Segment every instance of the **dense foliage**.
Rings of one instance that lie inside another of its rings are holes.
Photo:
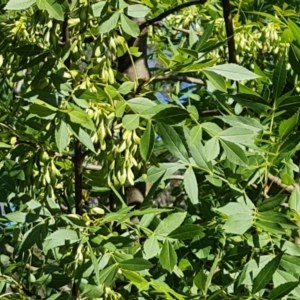
[[[71,0],[4,0],[0,5],[0,229],[0,299],[288,299],[299,299],[300,249],[299,243],[300,201],[299,175],[300,153],[299,117],[300,97],[300,52],[299,1],[252,0],[226,1],[192,1],[190,5],[182,5],[185,1],[165,0],[145,0],[129,4],[123,1]],[[150,80],[131,81],[118,71],[117,58],[127,53],[132,61],[141,54],[135,46],[128,46],[144,27],[148,28],[148,62],[151,73]],[[147,182],[151,187],[140,208],[127,205],[126,190],[139,182]],[[232,11],[236,48],[227,47],[232,40],[225,28],[230,25],[224,16],[228,8]],[[141,27],[132,19],[145,17],[148,21]],[[161,192],[167,190],[167,201],[159,201]]]

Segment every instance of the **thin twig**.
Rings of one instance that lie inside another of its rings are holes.
[[[176,31],[182,32],[188,34],[190,34],[191,31],[190,30],[177,27],[173,26],[172,29]],[[202,36],[202,34],[196,32],[197,37],[198,36]]]
[[[151,81],[181,81],[190,83],[195,84],[201,85],[205,85],[205,81],[204,81],[201,79],[196,78],[188,76],[182,75],[177,75],[171,74],[169,75],[162,75],[155,77],[152,78]]]
[[[156,17],[153,18],[140,25],[140,30],[141,30],[159,21],[160,21],[171,14],[180,10],[187,7],[194,5],[205,4],[207,0],[193,0],[195,1],[191,1],[180,4],[165,11]]]
[[[181,9],[194,5],[201,5],[205,4],[207,0],[194,0],[192,1],[186,2],[171,8],[165,11],[156,17],[153,18],[139,25],[140,30],[142,33],[142,30],[149,26],[154,25],[158,22],[165,18],[171,14],[180,10]],[[86,36],[84,40],[85,43],[91,43],[94,39],[94,37],[92,36]]]

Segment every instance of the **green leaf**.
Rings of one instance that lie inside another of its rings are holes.
[[[154,146],[155,138],[155,134],[152,123],[149,121],[148,121],[146,129],[141,138],[140,145],[140,151],[142,158],[146,161],[148,161],[150,159]]]
[[[292,43],[290,44],[289,53],[289,63],[290,63],[292,68],[297,75],[299,76],[300,74],[300,50],[296,43]]]
[[[116,105],[116,117],[120,118],[121,117],[122,117],[125,111],[127,105],[126,101],[122,100],[119,100]]]
[[[128,114],[124,116],[122,120],[124,128],[130,130],[134,130],[138,128],[140,123],[140,119],[139,115],[133,114]]]
[[[98,88],[97,87],[97,91],[92,91],[89,89],[79,89],[74,92],[74,94],[77,98],[87,100],[88,102],[91,101],[95,103],[98,103],[103,100],[107,98],[107,96],[105,92],[102,89]]]
[[[195,237],[200,236],[200,238],[204,237],[203,229],[200,227],[196,225],[190,224],[186,224],[188,225],[183,225],[176,229],[171,232],[168,236],[169,238],[181,240],[191,239]]]
[[[119,268],[118,264],[114,264],[107,267],[99,273],[99,278],[100,284],[105,284],[108,286],[113,282],[119,269]]]
[[[264,266],[258,274],[254,279],[253,282],[252,293],[254,294],[261,290],[262,289],[269,283],[272,278],[273,275],[277,269],[280,263],[283,253],[282,253],[278,255]]]
[[[241,166],[245,166],[249,163],[248,162],[247,158],[244,152],[238,145],[228,141],[221,140],[221,143],[224,150],[224,152],[228,160],[233,163]]]
[[[269,295],[268,298],[269,299],[275,300],[276,299],[283,299],[281,298],[287,295],[300,284],[298,283],[300,282],[296,281],[294,282],[288,282],[280,285],[273,289]]]
[[[230,216],[238,214],[247,214],[251,217],[253,212],[247,205],[239,203],[231,202],[220,208],[215,208],[215,211],[219,212],[228,216]]]
[[[236,64],[222,64],[224,65],[219,65],[207,68],[206,71],[210,71],[218,74],[228,79],[233,80],[240,81],[256,79],[261,77],[243,67]]]
[[[264,212],[259,212],[257,215],[257,219],[260,221],[262,221],[270,223],[280,224],[281,227],[289,229],[297,229],[297,227],[295,223],[290,220],[287,216],[279,212],[275,211],[266,211]]]
[[[165,293],[163,294],[167,297],[164,299],[171,300],[176,299],[180,300],[184,300],[185,298],[181,295],[177,293],[172,289],[164,282],[160,280],[154,280],[152,279],[150,283],[155,290],[161,293]],[[170,293],[173,297],[172,297],[168,294]]]
[[[133,21],[129,19],[126,15],[122,14],[121,15],[121,27],[123,31],[133,37],[137,37],[140,33],[140,30],[138,24]]]
[[[236,127],[232,127],[223,131],[218,135],[220,139],[224,141],[228,141],[234,143],[241,143],[246,142],[252,139],[253,139],[254,135],[253,132],[247,129],[243,128]]]
[[[8,220],[15,223],[25,223],[26,221],[26,219],[27,213],[22,212],[18,211],[15,212],[6,214],[5,217]]]
[[[219,155],[220,151],[220,147],[218,138],[214,137],[213,137],[205,143],[205,148],[206,158],[208,162],[209,162],[215,159]]]
[[[296,185],[295,184],[294,189],[291,194],[289,200],[289,205],[290,209],[295,210],[299,216],[300,214],[300,200],[299,202],[300,196],[300,189],[298,185]]]
[[[258,80],[264,83],[269,83],[269,79],[259,66],[255,61],[254,64],[254,71],[258,76],[259,74],[260,78]]]
[[[252,109],[254,111],[259,114],[262,113],[266,113],[271,109],[265,102],[262,98],[255,95],[247,94],[238,94],[236,95],[231,95],[231,99],[232,98],[238,103],[242,106],[248,108]]]
[[[153,198],[156,193],[158,189],[161,184],[163,177],[164,179],[165,174],[165,173],[161,175],[160,178],[159,177],[155,183],[154,181],[154,183],[148,191],[148,192],[145,198],[141,207],[147,207],[150,203],[150,206],[153,202],[152,203]]]
[[[137,113],[142,114],[149,109],[154,108],[152,107],[156,106],[155,102],[152,101],[147,98],[139,97],[131,99],[126,103],[130,106],[131,109]]]
[[[41,10],[45,10],[46,9],[46,5],[44,1],[45,0],[36,0],[37,7]]]
[[[126,260],[119,263],[120,267],[123,269],[135,271],[140,271],[152,268],[153,266],[151,263],[144,259],[140,258],[135,258],[127,260]]]
[[[291,20],[289,20],[288,25],[293,34],[294,38],[299,42],[300,42],[300,29],[298,25]]]
[[[69,142],[69,135],[67,125],[63,119],[61,119],[55,130],[55,139],[57,147],[60,153],[66,148]]]
[[[201,125],[197,125],[195,126],[191,129],[190,136],[190,144],[192,145],[196,145],[200,143],[201,143],[202,137],[202,129]]]
[[[179,54],[178,53],[178,58],[180,53],[181,54],[183,55],[181,56],[185,58],[190,56],[196,59],[198,58],[198,53],[194,50],[187,48],[178,47],[177,50]]]
[[[5,149],[10,149],[12,146],[8,144],[1,142],[0,143],[0,148]]]
[[[198,287],[199,290],[203,291],[205,290],[205,286],[207,281],[207,274],[202,270],[195,276],[194,280],[194,284]]]
[[[46,238],[46,240],[56,240],[69,241],[73,243],[74,243],[80,240],[80,238],[78,232],[74,230],[68,229],[59,229]]]
[[[144,252],[144,258],[146,259],[150,259],[154,257],[159,253],[160,249],[157,239],[155,235],[151,235],[145,242],[143,246]]]
[[[199,203],[198,194],[198,185],[196,177],[192,167],[188,167],[184,175],[184,184],[185,190],[192,203],[195,205],[195,204]]]
[[[57,4],[57,0],[45,0],[45,8],[49,14],[51,16],[56,19],[60,21],[63,21],[64,19],[64,13],[62,7],[58,2]]]
[[[277,24],[277,23],[281,23],[282,25],[283,21],[281,21],[281,19],[276,16],[272,15],[273,14],[257,11],[251,11],[248,13],[255,14],[262,16],[265,20],[265,18],[269,19],[273,22]]]
[[[126,14],[131,17],[136,18],[141,18],[146,16],[149,12],[150,11],[149,8],[144,5],[138,4],[134,4],[129,6],[128,7],[126,10]]]
[[[123,82],[121,86],[120,86],[118,90],[120,94],[126,95],[127,94],[132,91],[135,85],[135,83],[130,81],[126,81],[128,82]]]
[[[273,87],[273,96],[274,100],[278,99],[282,93],[286,82],[286,75],[287,77],[286,66],[285,55],[282,55],[282,56],[278,63],[277,64],[273,74],[273,81],[272,79]]]
[[[222,132],[222,129],[215,123],[210,122],[206,122],[201,124],[202,128],[212,137],[214,137],[218,135],[218,134]]]
[[[253,218],[251,215],[247,214],[235,214],[230,216],[226,222],[223,227],[226,233],[228,233],[240,235],[244,234],[252,225],[253,223]]]
[[[39,223],[26,232],[18,248],[18,251],[19,253],[23,251],[28,250],[39,240],[41,232],[46,228],[47,228],[45,223]]]
[[[171,243],[166,239],[163,245],[160,255],[159,260],[163,268],[167,270],[172,273],[172,272],[174,268],[177,263],[177,255]]]
[[[96,130],[93,122],[86,112],[81,111],[77,110],[73,110],[67,113],[70,118],[71,122],[82,125],[84,127],[93,131],[95,131]]]
[[[189,33],[189,46],[192,47],[199,39],[195,31],[191,25],[190,24]]]
[[[192,142],[192,129],[191,131],[191,135],[187,128],[184,128],[184,133],[188,146],[190,154],[191,152],[192,158],[191,160],[193,164],[193,159],[198,167],[209,173],[211,173],[213,169],[211,163],[207,162],[205,150],[201,142],[198,143],[193,145]]]
[[[100,17],[103,9],[107,3],[108,2],[102,1],[104,2],[100,2],[92,4],[92,5],[91,8],[92,6],[93,16],[96,17]]]
[[[281,260],[280,264],[287,272],[298,275],[300,271],[300,258],[295,256],[292,256],[284,254]]]
[[[213,32],[215,27],[215,23],[213,22],[207,26],[205,30],[199,39],[198,43],[197,41],[196,47],[195,47],[198,52],[204,52],[205,48],[207,47],[208,41],[211,36]]]
[[[161,236],[166,236],[169,234],[181,225],[184,220],[186,216],[186,212],[183,213],[179,212],[178,213],[174,213],[170,215],[161,221],[157,227],[155,231],[155,234]]]
[[[265,199],[260,203],[259,203],[257,207],[259,211],[263,211],[274,210],[278,209],[281,203],[285,202],[286,198],[287,198],[286,195],[279,194],[273,197],[269,197],[271,198]]]
[[[43,119],[50,120],[51,120],[55,117],[57,110],[56,108],[42,101],[37,99],[30,107],[29,110],[30,113]]]
[[[99,28],[99,32],[100,34],[104,34],[109,32],[115,29],[119,20],[120,14],[119,12],[114,12],[116,13],[112,14],[110,18],[102,23]]]
[[[294,36],[291,29],[289,28],[285,28],[287,29],[284,29],[281,35],[281,39],[283,43],[290,43],[294,40],[295,40]]]
[[[43,55],[45,50],[42,48],[36,45],[28,44],[24,44],[26,45],[23,45],[14,49],[14,52],[21,56],[28,56]]]
[[[96,299],[100,298],[103,294],[103,288],[100,284],[100,286],[96,286],[95,284],[89,284],[81,282],[80,281],[79,287],[81,292],[81,296],[83,296],[88,299]],[[74,298],[72,297],[67,296],[65,297],[60,297],[64,294],[59,294],[58,297],[55,298],[52,296],[57,295],[58,294],[53,294],[55,295],[48,297],[48,300],[74,300]]]
[[[10,0],[6,5],[4,8],[4,9],[9,10],[23,10],[28,8],[34,4],[35,2],[35,0]]]
[[[68,123],[70,129],[77,139],[81,142],[89,149],[93,152],[95,153],[95,149],[90,136],[77,124],[73,123]]]
[[[197,107],[193,105],[188,105],[187,107],[187,111],[188,111],[191,117],[197,120],[199,119],[199,115]]]
[[[99,270],[99,266],[98,261],[91,246],[89,242],[87,240],[87,246],[88,244],[89,251],[91,258],[93,266],[95,273],[96,281],[98,285],[102,284],[100,283]]]
[[[168,107],[162,110],[153,116],[153,120],[170,125],[174,125],[179,123],[188,118],[189,116],[189,112],[186,110],[179,107],[173,106],[175,107]]]
[[[279,134],[280,138],[282,138],[286,137],[289,133],[293,131],[293,130],[297,125],[299,122],[299,114],[298,112],[290,118],[282,122],[279,127]]]
[[[287,254],[289,254],[293,256],[300,256],[300,246],[294,243],[287,240],[286,240],[283,245],[282,244],[281,250]]]
[[[189,150],[197,166],[203,170],[209,173],[210,173],[213,171],[213,167],[211,163],[206,160],[205,150],[202,144],[200,143],[197,145],[193,145],[195,146],[190,145],[189,148]]]
[[[166,148],[176,157],[186,162],[187,162],[189,161],[189,157],[186,149],[180,137],[177,133],[171,126],[159,123],[158,125],[157,123],[158,131],[163,141]]]
[[[134,284],[138,289],[140,291],[148,290],[149,288],[149,284],[139,273],[127,270],[122,270],[122,274],[128,279],[130,283]]]
[[[298,108],[300,104],[300,96],[291,96],[286,98],[281,101],[278,107],[278,109],[285,110],[292,110],[298,109]]]
[[[205,70],[203,72],[215,88],[222,92],[227,92],[226,83],[223,77],[220,75],[214,72],[209,71]]]
[[[269,222],[258,220],[255,223],[256,226],[262,229],[267,232],[275,234],[284,234],[286,233],[284,229],[278,224],[273,222]]]
[[[147,176],[146,180],[138,180],[140,181],[144,181],[152,183],[154,183],[164,174],[163,178],[161,180],[167,179],[168,178],[177,171],[181,168],[185,167],[181,164],[177,163],[161,163],[159,166],[159,167],[154,166],[150,168],[147,172]]]
[[[293,275],[282,270],[278,269],[274,274],[273,276],[273,280],[274,288],[275,288],[280,285],[284,283],[290,282],[293,281],[297,281],[297,278]],[[281,261],[283,258],[282,256],[282,258]],[[280,264],[281,266],[281,263]]]

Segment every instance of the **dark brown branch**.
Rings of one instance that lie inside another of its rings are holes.
[[[181,81],[196,84],[201,85],[205,85],[205,81],[204,81],[201,79],[196,78],[183,75],[175,75],[172,74],[168,75],[162,75],[152,78],[151,81]]]
[[[223,8],[223,15],[225,23],[226,30],[228,42],[228,46],[229,58],[228,62],[231,63],[236,63],[236,53],[235,49],[234,32],[233,26],[232,17],[230,6],[230,0],[222,0]]]
[[[83,164],[82,149],[82,145],[80,141],[76,139],[75,138],[74,145],[74,154],[75,152],[74,161],[75,184],[75,202],[76,214],[81,215],[83,214],[83,199],[82,194],[83,186],[83,175],[82,177],[83,171]]]
[[[82,194],[83,185],[82,180],[83,163],[82,150],[82,146],[79,140],[75,139],[74,144],[74,153],[75,151],[74,160],[74,165],[75,187],[75,203],[76,213],[80,215],[84,214],[83,213]],[[62,25],[62,40],[64,44],[70,43],[69,32],[69,28],[68,17],[66,14],[64,21]],[[79,289],[77,283],[73,280],[72,291],[72,295],[77,298],[79,297]],[[70,71],[71,63],[70,56],[69,56],[65,61],[65,65]]]
[[[160,21],[171,14],[180,10],[187,7],[194,5],[205,4],[207,0],[196,0],[192,1],[186,2],[171,8],[165,11],[156,17],[153,18],[140,25],[140,30],[141,30],[159,21]]]
[[[83,213],[82,192],[83,186],[82,182],[83,162],[82,146],[80,141],[76,139],[75,138],[74,145],[74,156],[73,160],[74,164],[75,184],[75,202],[76,214],[82,215]],[[64,21],[63,24],[62,32],[63,36],[63,43],[65,44],[70,42],[69,33],[68,20],[68,16],[66,16]],[[70,57],[68,57],[65,62],[66,67],[70,70],[71,64]]]

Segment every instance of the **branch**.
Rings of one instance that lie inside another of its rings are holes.
[[[87,170],[98,171],[102,170],[102,166],[100,165],[98,165],[86,162],[85,160],[83,163],[83,168]]]
[[[156,17],[153,18],[145,22],[140,25],[140,30],[141,30],[159,21],[160,21],[171,14],[180,10],[181,9],[194,5],[205,4],[207,0],[196,0],[192,1],[186,2],[171,8],[165,11]]]
[[[281,179],[280,178],[269,173],[268,175],[268,179],[273,183],[280,188],[285,190],[289,192],[290,193],[294,190],[295,186],[296,185],[287,185],[283,184]]]
[[[147,27],[155,24],[171,14],[180,10],[181,9],[194,5],[205,4],[207,0],[194,0],[192,1],[191,1],[180,4],[165,11],[156,17],[153,18],[139,25],[140,31],[140,32]],[[94,40],[93,36],[89,36],[84,38],[84,42],[86,43],[90,43]]]
[[[196,78],[183,75],[175,75],[171,74],[169,75],[161,75],[153,78],[151,81],[181,81],[190,83],[195,84],[201,85],[205,85],[205,81],[204,81],[201,79]]]
[[[84,214],[83,213],[82,193],[83,187],[82,179],[83,167],[83,163],[82,146],[80,141],[76,139],[75,138],[74,145],[74,152],[75,152],[73,160],[74,164],[75,184],[75,201],[76,213],[80,215]],[[68,16],[66,16],[63,23],[62,28],[62,40],[64,44],[70,43],[69,32]],[[70,57],[68,57],[65,62],[65,65],[69,71],[71,64]]]
[[[79,140],[75,139],[74,144],[74,165],[75,187],[75,202],[76,214],[81,215],[83,214],[83,198],[82,200],[83,181],[82,177],[83,169],[82,164],[83,166],[82,146]],[[69,32],[69,19],[66,14],[62,26],[62,40],[64,44],[70,43]],[[72,295],[78,298],[80,294],[78,286],[74,279],[72,287]],[[70,56],[65,60],[65,65],[68,70],[70,70],[71,64]],[[68,1],[70,4],[70,0]]]
[[[232,16],[230,8],[230,0],[222,0],[223,6],[223,15],[225,23],[226,30],[228,42],[228,46],[229,58],[228,62],[231,63],[236,63],[236,56],[234,36],[234,32],[232,20]]]
[[[205,110],[200,112],[200,114],[202,117],[206,117],[217,116],[221,114],[219,110],[217,109],[214,109],[210,110]]]
[[[190,30],[177,27],[172,26],[174,27],[172,27],[173,30],[185,33],[190,34]],[[202,36],[202,34],[195,32],[197,36]]]

